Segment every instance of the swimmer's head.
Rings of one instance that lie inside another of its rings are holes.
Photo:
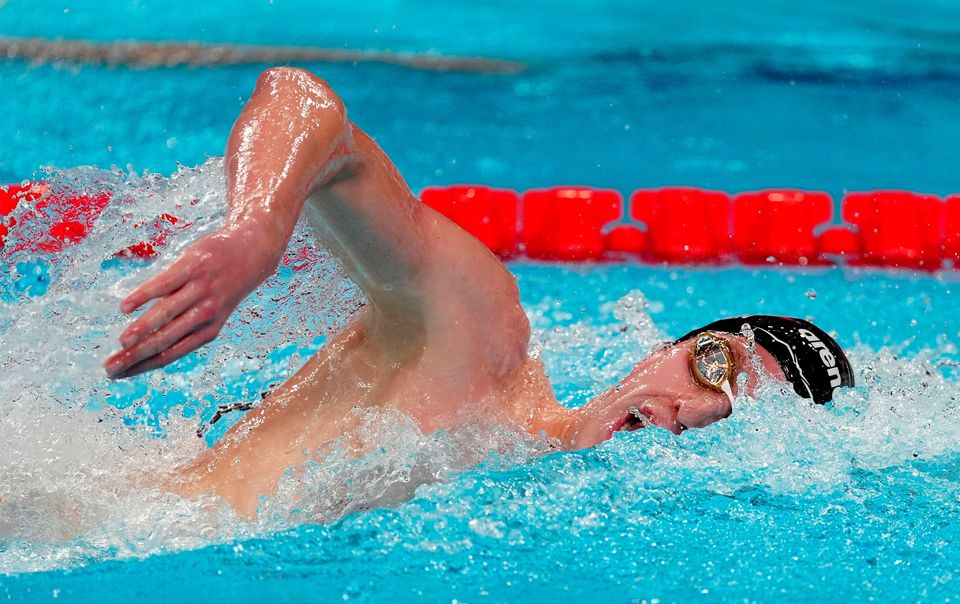
[[[797,394],[821,404],[831,401],[835,388],[854,385],[852,368],[841,348],[830,336],[809,322],[799,319],[761,315],[723,319],[692,331],[675,341],[664,345],[646,357],[618,384],[583,407],[578,427],[575,447],[590,446],[608,438],[616,431],[658,426],[679,433],[689,428],[703,427],[730,415],[734,399],[739,395],[738,376],[746,373],[746,379],[740,381],[749,395],[753,395],[762,373],[775,379],[790,383]]]
[[[823,405],[832,399],[834,391],[840,387],[850,387],[854,385],[853,370],[845,354],[836,341],[825,332],[811,323],[802,319],[765,315],[750,315],[719,320],[683,335],[677,342],[683,342],[709,332],[721,332],[752,337],[756,343],[773,356],[785,377],[799,396]]]

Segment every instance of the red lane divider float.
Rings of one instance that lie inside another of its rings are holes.
[[[44,183],[29,183],[18,185],[9,185],[0,190],[0,215],[4,216],[3,224],[5,228],[0,233],[0,248],[3,244],[9,229],[16,227],[16,220],[10,215],[19,204],[26,202],[31,206],[20,218],[24,221],[35,220],[41,211],[49,210],[52,215],[56,215],[55,222],[40,238],[27,242],[21,242],[18,248],[49,252],[59,252],[66,246],[79,241],[87,236],[87,231],[110,200],[109,195],[77,195],[70,198],[68,204],[54,197]]]
[[[6,236],[16,225],[16,220],[9,215],[22,203],[30,203],[30,208],[20,216],[22,221],[36,220],[40,213],[49,210],[55,217],[55,221],[40,238],[27,242],[21,242],[18,247],[22,249],[28,248],[46,252],[59,252],[66,246],[79,241],[85,237],[93,222],[109,201],[109,195],[104,194],[71,196],[66,204],[61,199],[55,198],[44,183],[28,183],[19,185],[10,185],[0,189],[0,214],[4,217],[3,222],[4,228],[0,233],[0,248],[4,245]]]
[[[733,201],[733,248],[738,258],[746,264],[767,264],[773,259],[778,262],[801,265],[826,263],[815,229],[831,220],[833,216],[833,202],[827,193],[783,189],[738,194]]]
[[[30,183],[25,185],[8,185],[0,188],[0,249],[2,249],[6,235],[9,233],[9,229],[16,225],[16,221],[9,215],[14,211],[21,201],[33,202],[40,198],[47,190],[41,183],[34,184]]]
[[[849,192],[843,201],[843,219],[856,226],[860,235],[861,251],[859,262],[866,264],[935,269],[942,265],[942,256],[945,205],[938,197],[902,191]]]
[[[548,260],[585,260],[602,258],[605,250],[603,231],[605,225],[621,218],[623,214],[623,199],[618,191],[577,187],[557,187],[544,190],[531,190],[524,194],[522,200],[522,241],[526,255],[532,258]]]
[[[901,190],[848,193],[838,208],[827,193],[787,189],[775,189],[735,194],[685,187],[634,191],[626,204],[618,191],[583,187],[557,187],[520,193],[483,186],[429,187],[422,192],[422,202],[460,225],[503,259],[522,253],[531,258],[564,261],[628,259],[660,263],[726,263],[803,265],[839,263],[935,270],[946,264],[960,268],[960,194],[945,199]],[[107,194],[70,196],[69,203],[55,198],[44,182],[0,187],[0,247],[15,222],[10,215],[23,202],[34,206],[20,215],[23,221],[34,219],[49,202],[57,203],[55,221],[41,240],[32,242],[36,249],[55,252],[83,238],[110,198]],[[149,224],[133,225],[149,232],[144,241],[117,253],[144,258],[156,255],[156,248],[163,246],[173,229],[190,226],[166,213]]]
[[[21,203],[30,204],[30,208],[20,216],[24,222],[38,219],[39,213],[48,209],[54,223],[41,238],[28,242],[21,242],[15,251],[29,248],[38,251],[56,253],[86,237],[95,220],[110,201],[110,195],[106,193],[72,195],[65,199],[58,197],[42,182],[0,187],[0,249],[4,248],[6,236],[16,225],[16,220],[10,215]],[[171,231],[171,225],[177,225],[181,228],[189,225],[168,214],[163,214],[151,223],[149,238],[118,252],[118,256],[149,258],[157,255],[155,248],[164,246]],[[134,224],[134,229],[141,228],[144,223]]]
[[[184,222],[172,215],[165,213],[151,223],[149,229],[151,234],[148,241],[142,241],[126,248],[117,253],[118,256],[135,257],[146,259],[159,255],[155,248],[165,246],[174,226],[178,228],[185,228],[191,224]],[[134,225],[134,230],[143,227],[147,223],[139,223]]]
[[[730,198],[726,193],[692,188],[675,187],[656,190],[642,190],[634,192],[631,198],[631,217],[646,225],[648,244],[642,256],[644,260],[655,262],[688,263],[714,263],[726,260],[730,253],[731,232],[730,225]]]
[[[518,194],[509,190],[501,190],[480,186],[456,186],[444,188],[434,187],[424,189],[421,193],[421,201],[451,219],[483,243],[490,249],[502,257],[510,257],[516,253],[518,241]]]
[[[954,268],[960,268],[960,195],[954,195],[946,198],[944,213],[944,243],[943,248],[944,260],[950,262]]]

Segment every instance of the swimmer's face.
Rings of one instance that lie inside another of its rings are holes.
[[[732,412],[732,402],[727,393],[709,388],[699,384],[691,369],[691,350],[695,345],[696,338],[656,350],[639,363],[624,380],[583,408],[585,419],[577,439],[585,438],[588,442],[577,443],[586,446],[607,439],[616,431],[636,429],[647,426],[659,426],[678,434],[689,428],[701,428],[726,417]],[[759,381],[745,338],[727,334],[713,334],[727,345],[733,365],[729,385],[731,396],[738,396],[737,376],[747,374],[746,388],[751,396]],[[773,357],[760,346],[755,346],[755,354],[765,372],[780,380],[784,379],[782,372]]]

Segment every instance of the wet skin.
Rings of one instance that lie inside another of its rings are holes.
[[[357,455],[376,444],[357,439],[358,408],[394,408],[414,419],[422,430],[452,429],[476,418],[515,425],[567,449],[589,447],[609,438],[616,429],[634,429],[643,422],[675,431],[705,426],[730,414],[728,396],[696,385],[689,370],[689,342],[656,351],[644,359],[621,383],[577,410],[559,405],[539,360],[528,356],[530,326],[520,305],[515,279],[491,252],[458,226],[418,201],[389,159],[373,140],[347,119],[346,107],[326,83],[302,69],[280,68],[265,72],[231,132],[226,153],[229,212],[223,228],[194,242],[173,264],[132,292],[120,305],[127,314],[154,300],[154,304],[120,335],[121,349],[109,356],[104,369],[116,379],[161,367],[213,340],[234,308],[275,269],[300,214],[304,212],[322,244],[336,255],[351,278],[363,289],[369,303],[354,321],[216,443],[172,478],[166,487],[186,496],[208,493],[219,495],[245,517],[254,517],[260,496],[274,494],[285,469],[322,454],[334,439],[348,438]],[[748,371],[751,385],[757,382],[742,338],[728,337],[738,372]],[[762,367],[776,377],[780,372],[767,352],[757,349]]]
[[[578,410],[579,417],[576,434],[571,435],[570,444],[577,448],[589,447],[610,438],[615,431],[635,429],[652,425],[667,429],[678,435],[689,428],[702,428],[731,415],[733,402],[728,394],[706,388],[697,383],[690,370],[690,353],[695,341],[689,340],[678,344],[668,344],[648,355],[619,383]],[[751,348],[744,337],[725,334],[719,336],[727,343],[733,357],[733,370],[730,382],[730,394],[735,398],[740,395],[737,377],[746,374],[746,394],[753,396],[762,376],[784,381],[782,370],[770,353],[758,345]]]

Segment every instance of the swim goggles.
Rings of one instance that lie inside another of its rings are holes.
[[[698,336],[690,350],[690,368],[692,376],[699,386],[722,393],[724,384],[728,382],[732,376],[734,365],[733,356],[726,341],[713,332],[704,332]]]

